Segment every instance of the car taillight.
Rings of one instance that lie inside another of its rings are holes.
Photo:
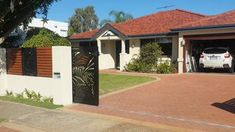
[[[228,53],[227,52],[224,56],[225,58],[229,58],[231,55]]]
[[[204,55],[202,54],[201,53],[200,58],[204,58]]]

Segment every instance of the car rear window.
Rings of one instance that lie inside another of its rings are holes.
[[[217,48],[212,48],[210,49],[205,49],[204,53],[209,54],[220,54],[228,52],[227,51],[227,49]]]

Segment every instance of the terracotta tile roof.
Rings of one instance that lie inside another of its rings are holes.
[[[157,34],[166,33],[170,32],[172,28],[176,27],[176,26],[191,22],[196,21],[206,17],[203,15],[194,13],[187,11],[176,9],[177,10],[164,11],[160,12],[150,15],[127,21],[127,22],[116,24],[113,25],[114,27],[124,34],[128,36],[143,35]]]
[[[231,25],[235,24],[235,10],[234,10],[221,14],[213,16],[210,16],[202,19],[198,21],[189,23],[176,27],[176,28],[180,29],[181,28],[187,28],[185,29],[190,28],[200,27],[213,26],[218,26]]]
[[[170,32],[172,28],[176,27],[183,24],[199,20],[206,17],[206,16],[199,14],[183,10],[177,9],[174,10],[164,11],[153,14],[128,21],[121,23],[111,25],[116,29],[122,33],[127,36],[150,35],[153,34],[159,34],[166,33]],[[97,29],[92,31],[91,31],[74,35],[71,36],[70,39],[86,39],[90,38],[95,35],[98,31]]]
[[[94,30],[85,32],[77,34],[75,34],[71,36],[70,35],[70,39],[89,39],[93,37],[99,30],[97,29]]]

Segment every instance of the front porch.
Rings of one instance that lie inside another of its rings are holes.
[[[126,64],[130,61],[131,57],[129,53],[129,48],[130,50],[129,43],[124,41],[125,40],[120,40],[116,39],[118,40],[97,40],[97,44],[99,52],[99,69],[118,69],[122,71],[123,71]]]

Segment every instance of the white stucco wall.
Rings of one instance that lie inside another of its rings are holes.
[[[130,45],[130,56],[131,58],[137,55],[139,55],[140,51],[140,39],[132,39],[129,41]]]
[[[6,50],[1,48],[0,49],[0,95],[4,95],[2,94],[6,91],[4,91],[6,87]]]
[[[131,57],[132,58],[130,54],[122,53],[120,53],[120,71],[124,71],[125,70],[125,66],[131,61]]]
[[[10,75],[6,75],[5,80],[6,78],[6,87],[5,85],[3,92],[0,94],[5,94],[5,90],[11,91],[14,93],[20,93],[24,91],[25,89],[32,90],[36,92],[39,92],[42,96],[51,97],[54,99],[54,103],[57,104],[61,104],[65,105],[72,104],[72,72],[71,51],[71,47],[57,46],[52,48],[53,69],[53,73],[60,73],[61,78],[57,78],[53,74],[53,78],[46,78],[40,77],[26,76]]]

